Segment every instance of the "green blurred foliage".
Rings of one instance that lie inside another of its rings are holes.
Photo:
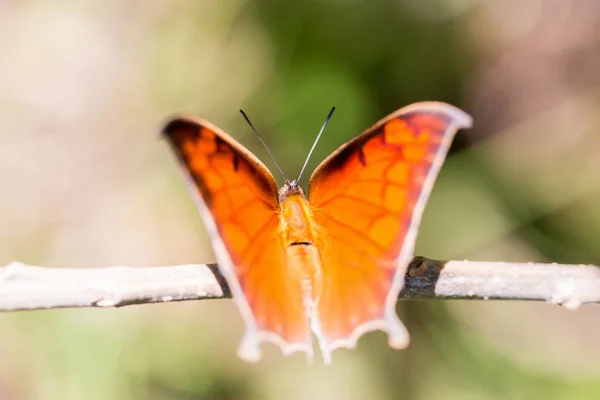
[[[2,265],[14,259],[46,266],[164,265],[214,260],[204,232],[166,144],[156,138],[161,125],[169,115],[181,112],[198,114],[221,126],[272,165],[236,110],[244,107],[290,177],[297,173],[330,106],[338,108],[310,163],[309,170],[341,144],[400,106],[423,100],[448,101],[475,116],[475,129],[459,134],[427,208],[418,243],[418,253],[431,257],[600,264],[600,208],[598,204],[599,98],[597,26],[589,16],[600,11],[593,1],[578,5],[473,1],[312,0],[292,3],[273,0],[206,2],[156,0],[143,3],[87,2],[0,2],[0,53],[4,54],[0,80],[0,158],[4,191],[0,201]],[[244,364],[234,354],[244,329],[231,301],[145,305],[116,310],[61,310],[20,313],[0,316],[0,399],[319,399],[324,398],[365,399],[592,399],[600,397],[598,310],[591,305],[574,314],[545,304],[418,301],[399,304],[398,312],[411,333],[412,345],[405,351],[390,350],[382,333],[366,334],[356,350],[335,352],[333,366],[307,365],[300,354],[285,358],[272,346],[265,346],[265,359],[258,364]]]

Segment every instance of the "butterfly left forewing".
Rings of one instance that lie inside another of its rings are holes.
[[[260,355],[258,345],[259,341],[270,341],[279,345],[285,354],[297,351],[305,351],[309,356],[313,353],[309,341],[310,330],[303,304],[302,284],[286,267],[285,252],[280,234],[279,209],[277,188],[274,178],[262,163],[244,147],[224,132],[207,122],[193,117],[180,117],[169,122],[163,131],[175,151],[186,174],[198,209],[210,236],[221,274],[226,278],[234,299],[246,324],[247,331],[240,348],[240,356],[247,360],[257,360]]]
[[[319,227],[323,282],[312,326],[319,340],[324,357],[328,360],[333,349],[340,347],[353,347],[360,336],[367,331],[379,329],[388,332],[390,345],[401,348],[408,344],[408,333],[396,316],[395,305],[398,294],[403,286],[406,269],[413,255],[416,236],[425,204],[454,135],[458,129],[471,126],[471,118],[459,109],[444,103],[424,102],[405,107],[383,119],[366,132],[347,143],[320,164],[311,177],[309,185],[309,200],[315,222]]]

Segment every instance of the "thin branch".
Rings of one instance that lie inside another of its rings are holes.
[[[165,267],[113,267],[94,269],[45,268],[14,262],[0,269],[0,311],[9,311],[75,307],[117,307],[135,304],[192,300],[227,298],[231,297],[228,287],[215,264],[188,265]],[[405,287],[398,299],[425,298],[531,300],[546,301],[574,309],[585,303],[600,303],[600,268],[590,265],[572,265],[462,261],[438,261],[415,256],[405,277]]]

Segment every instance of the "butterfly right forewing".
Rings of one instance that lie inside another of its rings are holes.
[[[321,232],[319,244],[323,268],[323,285],[318,300],[313,329],[318,337],[324,357],[328,360],[333,349],[340,347],[354,347],[358,338],[365,332],[377,329],[387,331],[392,347],[405,347],[409,340],[408,333],[395,314],[396,299],[403,286],[405,272],[412,257],[417,231],[425,204],[454,135],[458,129],[471,126],[471,118],[459,109],[444,103],[417,103],[399,110],[380,121],[364,133],[347,143],[325,160],[314,172],[309,183],[309,201],[313,211],[313,217]]]

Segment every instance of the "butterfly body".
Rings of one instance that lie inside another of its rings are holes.
[[[301,299],[298,303],[302,305],[306,322],[304,334],[306,338],[306,343],[310,345],[310,322],[313,316],[314,309],[321,284],[322,270],[321,260],[318,248],[319,235],[318,228],[315,224],[309,204],[301,188],[297,186],[294,182],[284,184],[279,193],[279,229],[285,254],[285,259],[283,263],[291,281],[301,282]],[[279,334],[283,333],[280,326]]]
[[[259,343],[267,340],[280,346],[284,354],[302,351],[312,358],[312,333],[316,336],[325,362],[331,362],[331,351],[340,347],[352,348],[363,333],[374,330],[387,331],[391,347],[404,348],[410,337],[394,311],[397,297],[403,286],[405,273],[413,254],[417,231],[425,204],[452,139],[458,128],[471,126],[471,118],[459,109],[444,103],[426,102],[410,105],[391,114],[341,147],[320,164],[310,178],[307,198],[296,181],[289,181],[278,191],[273,176],[256,157],[223,131],[206,121],[192,117],[177,117],[163,129],[188,176],[193,195],[212,242],[220,271],[227,281],[247,328],[238,354],[247,361],[260,358]]]

